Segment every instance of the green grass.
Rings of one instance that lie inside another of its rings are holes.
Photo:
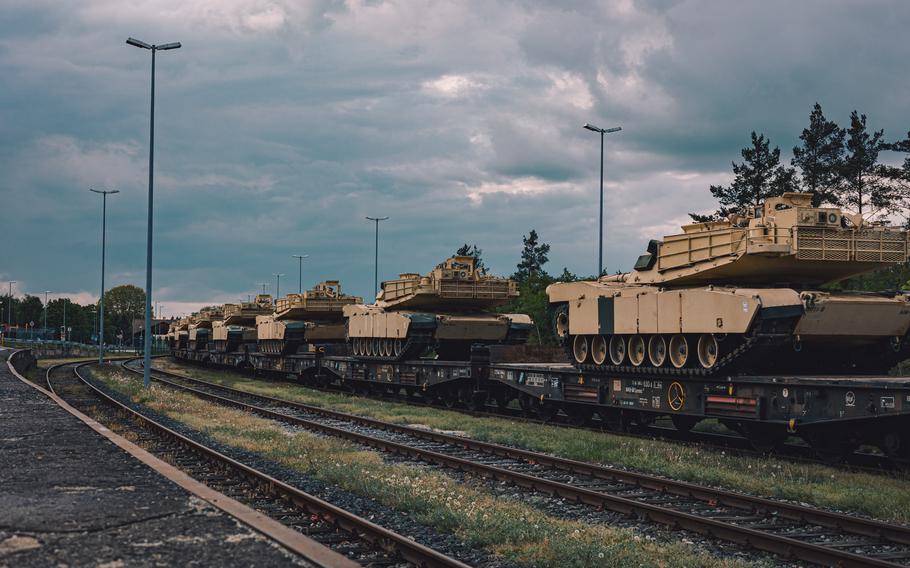
[[[910,522],[910,483],[905,479],[868,473],[848,472],[818,464],[795,463],[784,459],[735,456],[721,451],[668,442],[633,438],[598,432],[519,422],[497,417],[476,417],[432,407],[424,407],[318,391],[290,384],[257,380],[229,371],[215,371],[184,366],[158,359],[156,366],[254,393],[278,397],[401,424],[421,424],[435,429],[460,431],[475,439],[506,444],[588,462],[621,466],[678,479],[761,495],[860,513],[889,521]]]
[[[139,378],[116,369],[107,368],[93,373],[109,386],[130,396],[132,400],[189,426],[224,444],[261,454],[269,459],[350,491],[374,499],[440,531],[453,533],[470,544],[483,548],[500,557],[530,566],[545,568],[566,568],[590,566],[732,567],[750,565],[742,562],[718,558],[695,551],[684,543],[657,544],[644,541],[629,530],[556,518],[521,502],[462,484],[439,472],[412,466],[386,464],[381,455],[339,439],[286,428],[282,425],[247,413],[206,402],[189,395],[154,385],[149,389],[143,389]]]

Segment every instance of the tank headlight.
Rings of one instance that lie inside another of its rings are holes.
[[[829,213],[828,216],[828,222],[831,224],[836,224],[838,219],[836,214],[834,213]]]

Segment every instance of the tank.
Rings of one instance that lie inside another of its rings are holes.
[[[191,316],[191,321],[188,326],[188,349],[196,351],[206,351],[210,349],[209,345],[212,341],[212,333],[213,323],[223,319],[223,312],[221,306],[212,306],[203,308],[198,312]]]
[[[786,193],[746,212],[721,221],[684,225],[681,232],[650,243],[631,272],[603,277],[598,280],[553,284],[546,289],[554,315],[554,332],[563,340],[570,361],[582,368],[618,372],[693,375],[748,373],[883,373],[908,354],[906,337],[910,323],[910,306],[907,295],[898,291],[874,293],[840,291],[827,285],[880,268],[908,261],[908,231],[863,222],[862,218],[831,207],[812,207],[810,193]]]
[[[492,314],[493,309],[519,296],[516,283],[509,279],[489,276],[476,269],[475,258],[470,256],[456,256],[446,260],[425,276],[414,273],[401,274],[398,280],[384,281],[373,305],[356,304],[344,307],[348,339],[353,354],[358,357],[381,360],[397,360],[419,357],[432,349],[441,360],[468,360],[472,344],[520,344],[526,342],[532,322],[526,314]]]
[[[174,344],[176,349],[188,349],[189,327],[191,321],[191,317],[183,317],[174,324]]]
[[[328,280],[319,283],[301,294],[290,294],[278,300],[273,314],[256,316],[259,350],[265,353],[278,354],[296,353],[304,344],[314,347],[327,344],[345,342],[345,330],[343,308],[348,305],[362,303],[362,298],[343,293],[338,280]]]
[[[222,305],[223,321],[212,321],[212,334],[215,351],[223,352],[250,351],[255,347],[257,341],[256,316],[271,314],[273,310],[272,296],[265,294],[256,295],[255,301],[233,304],[226,304]]]

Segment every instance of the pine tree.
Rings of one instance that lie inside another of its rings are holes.
[[[696,221],[705,221],[721,219],[733,212],[741,211],[752,206],[759,206],[766,198],[797,190],[795,170],[780,164],[780,147],[771,148],[769,140],[753,131],[751,135],[751,146],[742,149],[741,154],[744,160],[742,163],[732,162],[734,180],[730,186],[713,185],[708,189],[721,205],[718,211],[711,215],[689,214]]]
[[[840,182],[837,189],[838,203],[860,214],[872,215],[883,210],[887,210],[894,204],[895,198],[892,188],[883,175],[878,159],[880,151],[889,147],[883,140],[884,130],[875,131],[870,134],[867,130],[866,116],[854,110],[851,114],[851,123],[847,130],[846,153],[840,172]]]
[[[523,283],[532,278],[539,278],[548,276],[542,266],[548,262],[548,254],[550,250],[550,245],[545,243],[539,243],[539,237],[536,230],[532,229],[527,236],[522,236],[523,244],[523,249],[521,253],[521,260],[517,266],[517,272],[511,277],[518,282]]]
[[[793,148],[792,165],[800,169],[804,189],[814,193],[813,203],[816,207],[823,203],[837,204],[837,193],[836,188],[843,165],[845,130],[839,127],[836,123],[825,118],[820,104],[816,102],[809,118],[809,126],[803,130],[801,135],[802,145]]]
[[[470,256],[475,258],[475,267],[479,272],[484,273],[486,272],[486,267],[483,262],[482,257],[482,249],[478,248],[476,244],[472,245],[466,243],[457,249],[456,256]]]

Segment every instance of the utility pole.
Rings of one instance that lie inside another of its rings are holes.
[[[600,167],[600,190],[598,234],[598,279],[603,275],[603,178],[604,152],[604,134],[621,131],[622,127],[616,127],[603,129],[588,123],[584,123],[583,128],[600,133],[601,137],[600,156],[601,154]]]
[[[374,298],[378,291],[378,245],[379,223],[381,221],[388,220],[389,216],[381,217],[371,217],[367,216],[366,219],[375,222],[375,238],[374,261]]]

